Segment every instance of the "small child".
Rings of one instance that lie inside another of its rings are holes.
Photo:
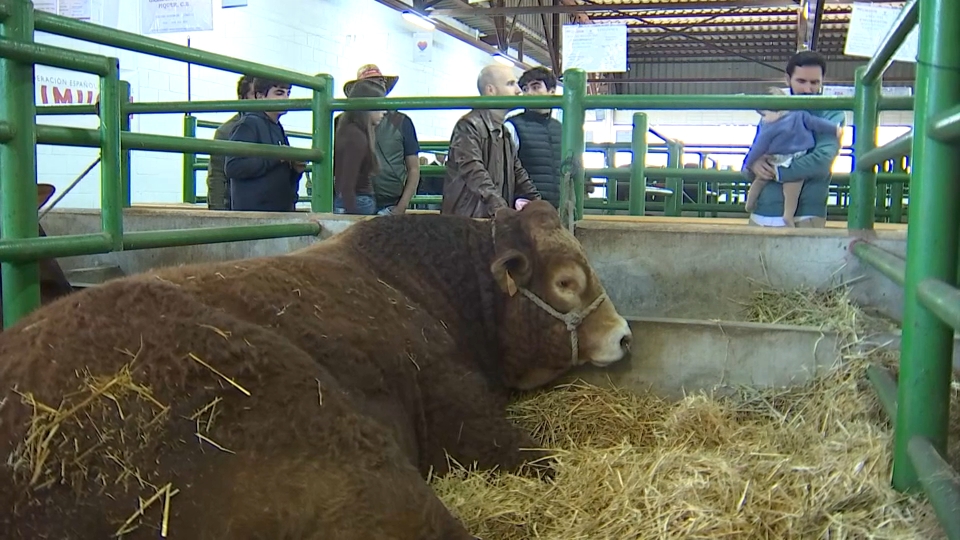
[[[793,159],[803,155],[815,146],[814,133],[835,134],[839,139],[842,135],[842,128],[837,124],[816,116],[805,110],[775,111],[765,110],[756,110],[762,117],[758,136],[746,156],[743,168],[749,168],[763,155],[771,155],[776,176],[774,180],[780,182],[779,167],[789,167]],[[794,219],[803,180],[794,182],[782,182],[784,205],[783,219],[788,227],[795,227]],[[760,193],[770,180],[755,179],[748,191],[745,210],[752,212],[755,208]],[[784,95],[780,89],[771,86],[769,93],[775,95]]]

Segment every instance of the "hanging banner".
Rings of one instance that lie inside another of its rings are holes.
[[[145,35],[152,34],[184,32],[207,31],[213,30],[213,0],[141,0],[140,8],[141,20],[141,34]]]
[[[95,103],[99,96],[99,80],[97,76],[47,66],[37,65],[35,69],[35,96],[37,105],[89,105]]]

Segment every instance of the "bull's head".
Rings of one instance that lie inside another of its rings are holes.
[[[519,211],[502,209],[493,220],[494,254],[491,270],[496,281],[505,296],[501,310],[502,315],[500,338],[507,386],[519,389],[528,389],[544,385],[575,366],[589,363],[603,367],[621,360],[628,354],[632,336],[628,323],[617,311],[575,237],[562,226],[557,211],[547,202],[533,201]]]

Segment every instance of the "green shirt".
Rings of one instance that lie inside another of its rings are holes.
[[[815,146],[805,155],[793,159],[790,167],[779,169],[781,182],[804,181],[795,216],[807,216],[826,217],[827,202],[830,182],[832,178],[831,168],[840,151],[840,142],[834,134],[815,134]],[[754,213],[760,216],[771,217],[782,217],[784,203],[782,185],[776,182],[770,182],[760,193]],[[845,115],[843,111],[811,111],[811,114],[845,126]],[[750,181],[755,177],[751,170],[744,169],[741,174]]]

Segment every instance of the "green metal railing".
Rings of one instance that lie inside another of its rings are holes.
[[[882,74],[907,35],[919,24],[919,43],[915,92],[918,97],[914,114],[914,136],[906,135],[881,148],[874,148],[871,139],[857,142],[855,214],[851,213],[850,228],[868,232],[873,226],[872,206],[865,204],[870,198],[875,166],[879,160],[912,152],[912,171],[906,261],[886,252],[862,238],[851,247],[856,256],[904,288],[903,326],[898,382],[880,368],[872,366],[869,377],[895,425],[892,484],[901,491],[924,490],[950,540],[960,539],[960,477],[943,458],[947,453],[954,331],[960,329],[960,292],[958,288],[958,244],[960,233],[960,88],[960,4],[954,0],[913,0],[904,7],[876,56],[857,73],[855,124],[869,126],[876,118],[876,95]]]
[[[585,169],[585,179],[607,178],[605,197],[592,197],[584,199],[583,208],[611,213],[625,212],[631,215],[643,215],[647,209],[670,216],[679,216],[686,212],[697,212],[700,217],[707,215],[745,213],[743,202],[749,185],[738,172],[713,169],[683,169],[668,188],[665,181],[653,192],[658,200],[647,205],[646,181],[666,180],[658,167],[652,167],[653,175],[635,174],[646,169],[644,163],[632,168],[613,168],[616,154],[622,151],[636,156],[632,145],[639,142],[647,147],[644,157],[653,154],[667,155],[667,167],[680,168],[682,157],[698,156],[702,165],[709,154],[745,154],[750,147],[742,145],[701,145],[685,146],[674,140],[646,145],[646,138],[634,138],[632,143],[585,143],[585,151],[604,153],[606,167]],[[878,187],[885,188],[876,194],[875,217],[896,223],[902,222],[904,187],[909,181],[909,174],[886,171],[877,176]],[[184,153],[182,201],[189,204],[206,203],[206,197],[197,193],[197,172],[208,168],[209,160],[204,154]],[[188,113],[184,118],[184,137],[197,137],[199,129],[217,129],[222,123],[200,119]],[[843,200],[850,187],[850,173],[839,173],[831,181],[831,194]],[[624,202],[616,199],[617,185],[628,179],[640,181],[639,188],[629,183],[631,193],[637,193],[637,197],[629,197]],[[449,149],[449,141],[421,141],[421,151],[446,153]],[[420,194],[411,199],[411,208],[441,203],[441,196]],[[445,175],[445,166],[427,165],[420,168],[421,179]],[[849,205],[839,204],[827,206],[831,217],[848,218]],[[885,164],[909,152],[908,144],[904,152],[876,156],[876,161]],[[311,139],[311,133],[286,131],[291,139]],[[690,199],[683,188],[696,185],[696,198]],[[312,189],[308,187],[308,197],[300,196],[299,203],[309,202]],[[849,147],[841,148],[841,155],[848,155]],[[635,113],[643,116],[635,117],[646,121],[645,113]],[[724,203],[718,199],[721,194],[727,199]],[[697,174],[699,170],[709,171],[704,175]],[[646,131],[661,137],[652,130]]]
[[[198,152],[183,154],[183,180],[182,199],[185,204],[207,203],[207,197],[198,194],[197,171],[206,171],[209,164],[209,154]],[[183,136],[187,138],[197,138],[199,129],[218,129],[223,123],[200,119],[192,114],[185,114],[183,122]],[[614,163],[613,157],[620,145],[608,143],[585,143],[586,151],[605,150],[608,164]],[[449,151],[449,141],[422,141],[420,145],[422,152],[445,152]],[[429,204],[440,204],[442,197],[438,195],[416,195],[411,200],[411,207]],[[445,166],[420,166],[421,177],[440,176],[445,175]],[[649,145],[650,153],[660,153],[667,154],[671,145],[680,145],[676,142],[664,139],[664,143]],[[313,134],[290,130],[285,132],[291,140],[311,140]],[[586,169],[587,177],[601,176],[607,169]],[[589,200],[584,203],[586,208],[601,209],[603,206]],[[308,196],[299,198],[299,202],[309,202],[312,189],[308,189]],[[726,151],[731,151],[739,147],[719,145]],[[654,130],[646,130],[661,138]],[[312,172],[312,165],[307,167],[307,172]],[[674,154],[670,154],[671,159],[678,159]]]

